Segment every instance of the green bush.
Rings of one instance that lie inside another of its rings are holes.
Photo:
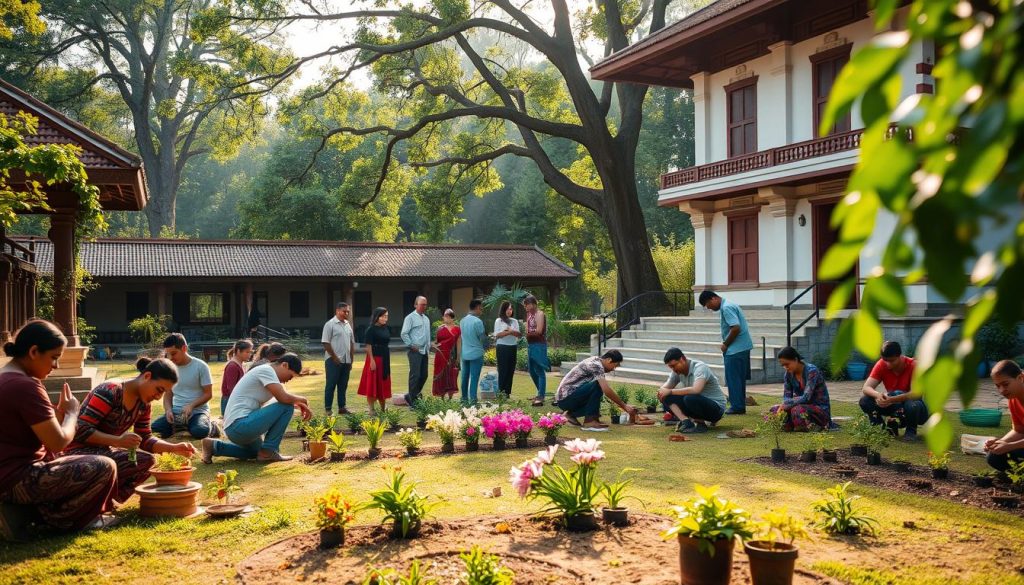
[[[983,360],[996,361],[1013,357],[1021,347],[1021,340],[1017,334],[1016,328],[1009,328],[997,322],[989,322],[980,328],[976,337],[976,342],[981,352]]]
[[[170,320],[170,316],[166,315],[150,315],[148,314],[131,321],[128,326],[129,332],[136,341],[147,347],[158,347],[162,342],[168,333],[167,325]]]
[[[576,346],[590,346],[591,335],[600,333],[602,324],[600,320],[578,320],[576,321],[561,321],[562,326],[561,329],[562,339],[559,340],[561,345]],[[609,327],[615,327],[612,323]]]
[[[560,366],[562,362],[569,361],[575,361],[577,349],[570,347],[549,347],[547,353],[550,364],[553,368]],[[527,349],[524,347],[520,347],[517,352],[517,362],[516,366],[519,371],[527,371]],[[484,365],[492,367],[496,367],[496,349],[492,347],[486,350],[484,356]]]

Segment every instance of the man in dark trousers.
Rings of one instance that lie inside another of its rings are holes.
[[[333,414],[332,409],[335,390],[337,391],[339,414],[349,414],[346,405],[346,396],[348,383],[352,368],[354,349],[354,336],[349,320],[350,308],[347,302],[339,302],[336,307],[335,316],[326,322],[323,328],[321,341],[325,352],[325,372],[326,376],[325,397],[325,410],[327,415]]]
[[[710,290],[704,290],[698,298],[701,306],[719,313],[723,341],[720,348],[724,356],[725,377],[728,391],[729,408],[725,411],[725,415],[745,414],[747,402],[746,391],[746,383],[750,376],[750,357],[753,344],[743,311],[739,306],[726,300]]]

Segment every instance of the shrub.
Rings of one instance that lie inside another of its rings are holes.
[[[754,526],[746,512],[733,503],[717,496],[718,486],[707,487],[700,485],[696,485],[697,498],[688,500],[681,505],[673,508],[676,518],[673,526],[661,534],[666,539],[682,536],[693,538],[698,541],[698,548],[710,556],[714,555],[714,540],[731,540],[737,537],[748,541],[753,535]]]
[[[977,343],[983,359],[991,361],[996,361],[1011,358],[1021,347],[1021,340],[1018,335],[1016,328],[1009,328],[998,322],[989,322],[980,328],[977,334],[975,342]]]
[[[370,493],[370,501],[364,506],[368,509],[377,509],[384,513],[381,524],[392,523],[393,534],[402,538],[406,538],[414,534],[432,506],[427,496],[421,495],[417,492],[413,483],[407,483],[404,472],[397,469],[391,469],[389,480],[384,488]]]
[[[398,431],[397,436],[399,442],[403,447],[417,449],[422,445],[422,437],[419,429],[405,428]]]
[[[158,471],[177,471],[191,467],[191,459],[175,453],[165,452],[156,455],[154,464],[152,469]]]
[[[466,585],[512,585],[514,581],[514,573],[508,568],[502,565],[497,556],[485,553],[481,547],[473,546],[470,551],[463,552],[459,555],[465,565],[465,571],[460,582]]]
[[[430,415],[442,412],[450,406],[451,402],[444,398],[432,396],[423,396],[417,400],[412,409],[415,414],[416,422],[425,422]]]
[[[316,526],[321,530],[343,530],[350,522],[354,521],[356,508],[352,503],[344,499],[337,488],[330,488],[327,493],[314,499],[314,504],[316,512]]]
[[[893,437],[887,429],[879,425],[870,425],[863,434],[863,440],[870,452],[881,453],[882,450],[890,445]]]
[[[878,521],[856,510],[855,503],[861,496],[849,495],[847,492],[850,482],[835,485],[827,490],[828,497],[813,504],[813,509],[820,517],[817,524],[829,534],[853,534],[874,533],[878,526]]]
[[[774,449],[781,449],[781,437],[784,431],[784,423],[787,412],[780,408],[777,412],[768,411],[764,413],[761,420],[757,423],[755,428],[757,433],[775,445]]]
[[[377,412],[377,418],[387,423],[387,428],[394,428],[398,426],[401,420],[402,412],[395,408],[391,408]]]
[[[147,347],[156,347],[161,345],[163,340],[167,336],[168,332],[167,326],[170,321],[171,317],[167,315],[150,315],[148,314],[131,321],[128,326],[129,331],[133,339]]]
[[[867,441],[874,427],[866,415],[859,415],[849,427],[851,437],[855,442],[856,444],[867,445]]]
[[[351,413],[344,415],[345,422],[350,431],[357,434],[362,428],[362,423],[368,419],[366,414],[358,412],[351,412]]]
[[[552,341],[556,341],[561,345],[583,347],[590,347],[591,335],[600,334],[602,324],[600,320],[567,320],[561,322],[561,338]]]
[[[368,418],[361,423],[361,428],[366,435],[371,449],[377,448],[380,440],[385,432],[389,427],[385,421],[375,418]]]

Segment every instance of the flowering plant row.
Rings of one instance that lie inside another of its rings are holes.
[[[548,501],[541,513],[557,512],[567,519],[583,513],[593,513],[594,503],[601,490],[601,483],[596,479],[597,464],[605,455],[600,442],[593,439],[583,440],[578,438],[564,443],[565,450],[572,453],[570,460],[575,464],[575,468],[567,469],[554,462],[559,446],[550,446],[544,451],[538,452],[537,456],[510,470],[510,481],[521,497],[531,499],[542,499]]]

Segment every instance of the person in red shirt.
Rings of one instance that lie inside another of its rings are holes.
[[[254,348],[253,343],[247,339],[237,340],[227,354],[229,360],[225,367],[222,377],[222,382],[221,386],[222,396],[220,403],[221,411],[221,418],[225,414],[230,395],[235,386],[246,372],[245,367],[245,363],[249,361],[253,354]]]
[[[990,466],[999,471],[1005,471],[1009,469],[1009,459],[1017,461],[1024,460],[1024,374],[1018,364],[1011,360],[1004,360],[997,363],[991,371],[991,377],[1001,395],[1008,400],[1011,419],[1011,429],[1001,438],[989,440],[984,446],[988,454],[987,461]]]
[[[42,383],[55,367],[64,350],[66,339],[56,326],[44,320],[31,320],[17,332],[14,341],[5,343],[2,351],[12,359],[0,372],[0,502],[35,510],[44,523],[59,530],[78,530],[91,525],[99,527],[106,525],[101,513],[112,510],[112,499],[117,478],[116,465],[112,459],[95,455],[68,455],[57,457],[74,439],[80,404],[65,383],[57,404],[53,406]],[[9,539],[23,536],[24,525],[16,523],[14,516],[5,512],[0,520],[0,529]]]
[[[927,408],[919,394],[913,392],[911,386],[915,362],[912,358],[903,356],[901,346],[896,341],[886,341],[882,346],[881,357],[872,369],[863,387],[863,395],[859,403],[861,409],[869,418],[872,424],[888,426],[893,435],[898,435],[899,428],[906,427],[905,439],[911,440],[917,439],[917,426],[925,423],[929,415]],[[879,385],[884,386],[884,392],[878,389]],[[887,422],[884,417],[890,417]]]

